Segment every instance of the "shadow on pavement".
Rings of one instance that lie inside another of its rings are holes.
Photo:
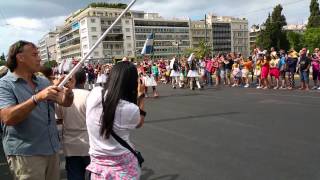
[[[157,177],[153,177],[151,178],[155,173],[152,169],[144,167],[143,169],[142,167],[142,174],[140,178],[142,180],[176,180],[179,176],[178,174],[174,174],[162,175]]]
[[[208,114],[189,116],[180,117],[164,119],[158,119],[150,121],[145,122],[146,124],[150,124],[166,122],[176,121],[190,119],[197,118],[214,117],[218,116],[231,115],[240,114],[240,112],[226,112],[222,113],[216,113]]]

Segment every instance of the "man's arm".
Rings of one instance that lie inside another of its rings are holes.
[[[37,105],[33,102],[32,98],[31,98],[26,101],[20,104],[13,106],[7,108],[1,109],[0,113],[1,119],[2,122],[7,125],[12,126],[16,125],[22,122],[36,106]]]
[[[25,120],[32,110],[36,107],[37,103],[41,102],[42,101],[51,100],[55,101],[58,97],[58,93],[59,91],[58,87],[53,86],[49,86],[49,87],[41,91],[26,101],[20,104],[7,107],[1,109],[0,114],[1,120],[4,124],[12,126],[16,125],[20,123]]]

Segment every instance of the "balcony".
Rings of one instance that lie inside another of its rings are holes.
[[[80,47],[80,43],[78,44],[76,44],[68,46],[61,48],[60,49],[60,50],[62,54],[67,52],[70,51],[75,50],[79,50],[79,52],[81,48]]]

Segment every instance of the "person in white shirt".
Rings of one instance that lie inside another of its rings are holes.
[[[66,164],[67,178],[70,179],[85,180],[85,176],[86,168],[90,163],[89,150],[89,141],[87,129],[86,124],[86,99],[90,92],[90,91],[83,89],[86,81],[86,75],[85,71],[81,68],[74,76],[75,80],[72,85],[74,95],[74,99],[73,103],[71,107],[66,107],[58,106],[56,110],[57,119],[62,120],[63,123],[62,128],[62,141],[64,154],[66,158]]]
[[[130,132],[134,129],[141,127],[144,122],[144,117],[146,114],[144,110],[144,89],[142,82],[138,81],[138,74],[137,69],[132,62],[124,61],[117,63],[112,69],[105,87],[97,87],[92,90],[87,99],[86,121],[89,137],[90,148],[89,151],[91,162],[87,169],[91,174],[91,179],[139,179],[141,171],[136,156],[118,142],[111,133],[113,132],[125,141],[134,149],[130,139]]]

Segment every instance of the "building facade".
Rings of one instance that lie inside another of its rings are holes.
[[[42,59],[42,62],[53,60],[57,60],[57,59],[56,36],[59,33],[57,32],[50,32],[43,36],[43,38],[38,41],[38,45],[41,61]]]
[[[246,56],[249,55],[249,40],[248,21],[244,19],[238,19],[238,18],[208,15],[206,19],[202,21],[191,21],[189,18],[171,19],[161,17],[158,13],[147,13],[143,11],[129,11],[121,19],[110,31],[108,34],[89,56],[88,59],[94,61],[110,61],[114,59],[122,59],[125,55],[130,59],[142,59],[141,51],[147,37],[151,33],[155,33],[154,46],[154,52],[151,56],[155,58],[172,58],[173,56],[183,54],[186,48],[198,47],[201,41],[205,42],[207,46],[211,49],[213,54],[234,52],[238,52]],[[67,18],[63,26],[55,36],[57,60],[74,58],[79,59],[85,57],[104,32],[110,27],[123,10],[122,9],[99,7],[89,7],[76,11]],[[45,47],[42,40],[39,44],[42,48]],[[42,55],[45,59],[45,52],[43,49]]]
[[[249,39],[249,35],[248,20],[244,19],[237,18],[225,16],[217,16],[210,14],[207,17],[207,23],[211,26],[212,30],[212,38],[213,54],[235,52],[240,53],[244,56],[249,56],[250,50]]]
[[[149,34],[153,33],[155,34],[154,43],[154,52],[152,56],[155,58],[171,58],[176,55],[180,56],[184,51],[185,49],[190,47],[190,28],[188,19],[165,19],[161,17],[156,13],[145,13],[143,18],[133,18],[134,28],[134,32],[135,50],[136,48],[135,54],[138,59],[143,58],[140,54],[143,47],[146,39]]]

